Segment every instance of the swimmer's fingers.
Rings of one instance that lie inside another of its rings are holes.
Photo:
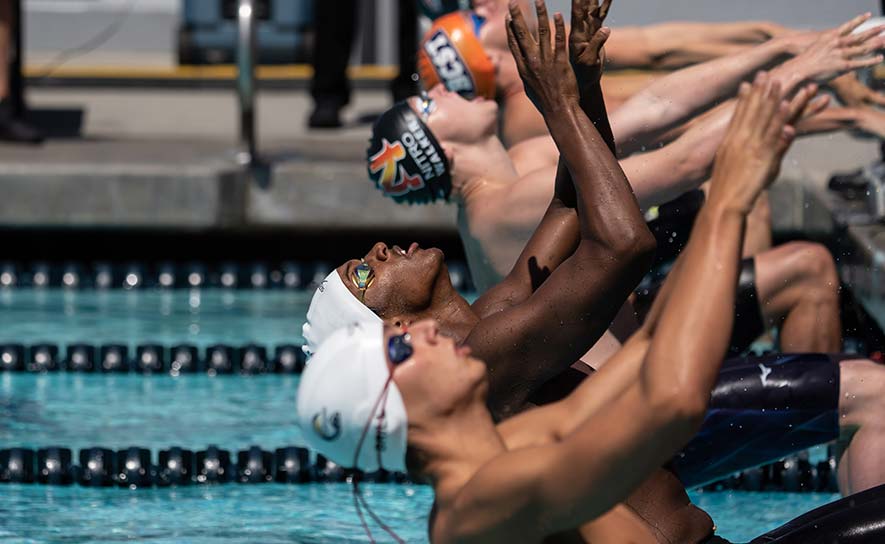
[[[885,37],[881,37],[869,41],[860,45],[844,48],[842,51],[842,57],[847,60],[855,59],[859,57],[863,57],[879,51],[885,46]]]
[[[796,126],[790,125],[784,125],[780,136],[777,149],[778,155],[778,163],[774,166],[779,169],[781,160],[791,146],[797,134]],[[775,170],[775,175],[778,173]]]
[[[585,13],[585,17],[588,34],[592,36],[597,31],[601,25],[599,14],[600,7],[595,0],[589,4]]]
[[[566,41],[566,37],[565,26],[562,14],[558,12],[554,14],[555,34],[555,46],[553,59],[555,63],[567,62]]]
[[[506,23],[508,45],[517,66],[520,76],[524,78],[529,72],[526,66],[525,54],[519,41],[513,20],[508,16]]]
[[[764,70],[757,73],[750,93],[747,98],[746,110],[741,118],[740,128],[752,130],[758,125],[765,107],[765,102],[770,91],[770,82],[768,74]],[[767,123],[768,118],[764,119]]]
[[[778,135],[785,122],[785,116],[782,120],[779,115],[782,105],[780,84],[776,81],[765,74],[762,84],[762,92],[756,104],[757,109],[750,120],[752,128],[752,137],[767,141],[768,133],[773,132]],[[789,105],[783,104],[784,108]]]
[[[869,92],[865,94],[864,98],[867,104],[879,106],[885,106],[885,96],[882,92],[876,91],[869,89]]]
[[[580,33],[583,28],[584,24],[583,16],[585,11],[587,0],[572,0],[571,5],[571,26],[572,36],[576,33]]]
[[[601,24],[605,20],[609,12],[613,0],[604,0],[600,8],[599,13],[599,19]]]
[[[868,12],[854,18],[840,26],[837,30],[838,34],[842,36],[847,36],[862,24],[868,20],[872,17],[872,13]]]
[[[825,96],[814,100],[818,90],[817,84],[809,84],[802,88],[789,102],[783,101],[772,129],[772,133],[765,140],[777,150],[778,157],[782,157],[793,141],[796,134],[795,125],[802,119],[814,115],[827,106],[830,98]]]
[[[875,27],[862,32],[845,36],[840,39],[842,44],[845,46],[858,46],[867,43],[876,38],[885,31],[885,25],[879,25]]]
[[[830,97],[824,96],[817,99],[814,98],[818,91],[818,86],[815,84],[810,84],[803,87],[793,98],[789,103],[789,107],[788,116],[785,121],[786,124],[794,125],[801,119],[818,113],[828,105]]]
[[[742,82],[737,95],[737,101],[725,136],[724,141],[729,141],[734,135],[738,128],[743,122],[749,102],[749,97],[753,90],[753,86],[747,82]]]
[[[859,58],[847,61],[847,70],[855,70],[875,66],[885,61],[885,56],[880,54],[873,56]]]
[[[775,98],[774,107],[775,114],[766,125],[764,133],[761,140],[766,149],[779,149],[782,135],[785,127],[789,125],[789,121],[793,113],[793,101],[782,100],[778,97]]]
[[[535,5],[537,14],[538,26],[538,40],[540,57],[542,62],[548,62],[552,57],[550,34],[550,24],[547,10],[545,0],[535,0]]]
[[[602,60],[601,55],[601,51],[604,45],[611,34],[610,28],[606,27],[601,27],[592,37],[589,47],[591,58],[597,59],[600,63]]]
[[[508,27],[512,32],[521,54],[527,56],[535,52],[537,48],[537,44],[529,30],[519,6],[515,0],[511,0],[509,4],[509,12]]]
[[[805,109],[796,121],[790,125],[797,126],[807,119],[811,119],[830,107],[830,95],[822,94],[813,98],[808,104]]]

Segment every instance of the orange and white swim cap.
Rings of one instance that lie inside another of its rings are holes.
[[[461,11],[443,16],[436,20],[422,41],[417,57],[418,71],[425,89],[431,89],[440,82],[449,90],[470,98],[480,96],[491,99],[495,98],[495,69],[492,61],[485,51],[479,39],[479,31],[485,20],[469,11]]]

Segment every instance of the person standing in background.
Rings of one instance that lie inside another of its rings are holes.
[[[308,120],[308,126],[312,128],[336,128],[341,126],[340,111],[349,103],[351,90],[346,71],[354,40],[357,33],[357,16],[358,2],[354,0],[314,0],[315,44],[313,59],[314,76],[311,85],[311,92],[314,102],[314,108]],[[407,98],[417,92],[417,82],[411,77],[415,72],[415,61],[418,44],[417,13],[415,0],[398,0],[398,30],[399,74],[390,82],[394,102]]]
[[[0,0],[0,58],[2,62],[0,66],[0,140],[30,143],[40,143],[43,139],[43,135],[39,130],[22,119],[16,109],[11,96],[10,71],[10,61],[13,50],[13,37],[17,27],[13,0]]]

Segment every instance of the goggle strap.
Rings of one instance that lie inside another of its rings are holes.
[[[369,514],[373,521],[394,539],[399,544],[405,544],[405,541],[398,536],[395,532],[376,515],[362,495],[358,485],[358,477],[354,476],[351,479],[355,506],[362,525],[372,543],[376,542],[375,541],[364,518],[360,504],[360,502]],[[371,409],[370,416],[361,433],[356,449],[352,466],[357,467],[360,452],[379,405],[383,407],[379,419],[385,418],[384,401],[386,400],[390,384],[392,381],[392,374],[387,379],[381,393]],[[376,450],[378,457],[378,461],[379,469],[384,469],[381,460],[381,450],[376,440]]]

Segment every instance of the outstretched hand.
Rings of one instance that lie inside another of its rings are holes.
[[[569,46],[570,60],[579,84],[582,88],[599,83],[603,72],[605,59],[604,44],[610,35],[611,31],[608,27],[604,27],[603,23],[609,11],[612,0],[603,0],[602,5],[596,0],[572,0],[571,30],[569,37]]]
[[[579,98],[576,78],[566,52],[565,26],[561,13],[554,14],[555,34],[551,45],[550,25],[544,0],[535,0],[538,22],[537,38],[530,30],[516,2],[511,0],[509,7],[509,13],[506,23],[509,47],[514,58],[527,95],[539,111],[544,112],[578,103]]]
[[[880,25],[859,33],[852,33],[872,16],[868,13],[859,16],[834,29],[821,32],[818,38],[809,48],[793,59],[803,67],[803,76],[818,82],[825,82],[852,70],[873,66],[882,62],[884,57],[879,53],[885,46],[885,36],[879,35],[885,32],[885,25]]]
[[[860,81],[855,73],[847,73],[829,82],[829,87],[833,89],[841,102],[845,105],[851,107],[874,106],[885,106],[885,93],[871,89]]]
[[[758,195],[773,182],[779,172],[781,160],[796,136],[795,123],[805,115],[807,109],[820,107],[820,102],[810,105],[818,87],[812,84],[801,89],[792,100],[783,100],[780,84],[761,71],[752,85],[745,83],[741,86],[738,103],[726,136],[717,153],[710,188],[710,201],[749,213]]]

